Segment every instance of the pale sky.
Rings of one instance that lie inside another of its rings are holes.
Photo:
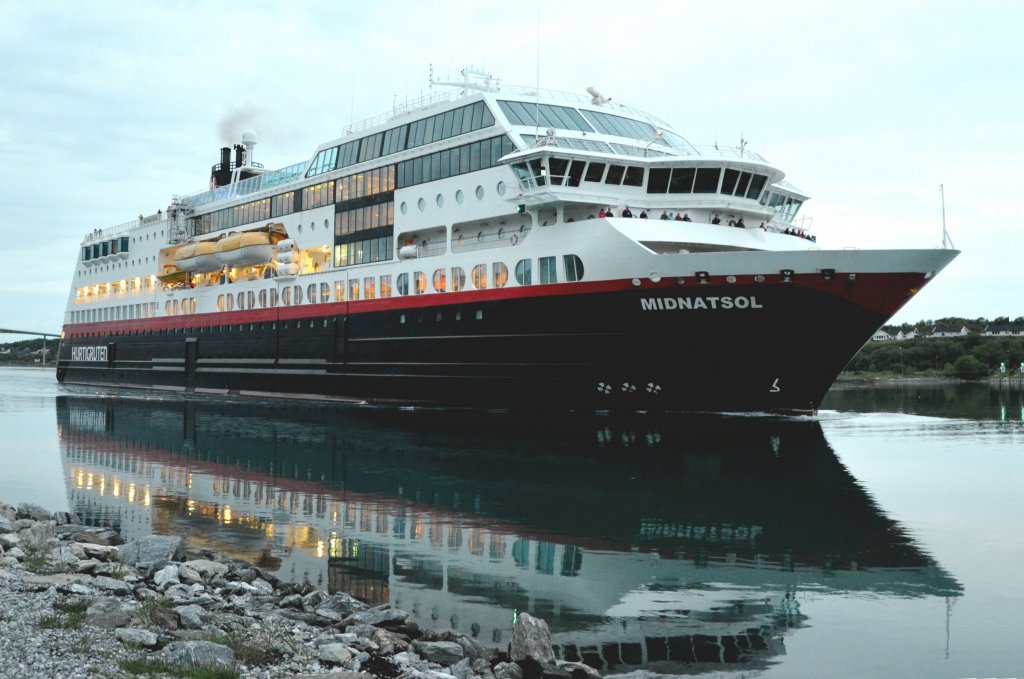
[[[256,128],[260,139],[254,157],[270,170],[310,158],[316,144],[339,136],[349,122],[387,112],[395,102],[427,94],[430,63],[441,78],[474,64],[509,84],[534,85],[541,87],[582,93],[590,85],[617,101],[650,111],[670,122],[694,144],[737,144],[741,135],[812,199],[803,207],[823,248],[937,247],[941,241],[940,183],[945,185],[947,226],[962,255],[897,315],[896,322],[948,316],[1024,316],[1024,222],[1018,164],[1024,145],[1024,2],[772,2],[727,1],[439,2],[69,2],[0,0],[0,307],[0,327],[59,332],[81,238],[91,229],[109,227],[167,207],[172,195],[204,189],[223,140],[219,128]]]

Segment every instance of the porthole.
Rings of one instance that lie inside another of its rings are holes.
[[[441,208],[444,204],[444,198],[442,194],[438,193],[436,196],[435,200],[437,207]]]
[[[463,203],[464,199],[464,195],[463,191],[460,189],[456,191],[455,196],[456,202],[461,205]]]
[[[417,205],[418,208],[421,212],[425,210],[426,203],[424,198],[420,197],[418,200]]]
[[[404,201],[402,201],[399,206],[401,214],[407,214],[408,208],[408,204]]]
[[[476,319],[478,320],[482,320],[483,318],[483,311],[478,309],[476,312]]]
[[[299,233],[301,233],[303,228],[301,223],[299,223],[297,227]]]
[[[496,190],[499,196],[504,196],[506,190],[506,186],[503,181],[499,181],[496,186]]]
[[[330,220],[326,219],[324,221],[324,229],[327,230],[329,229],[329,221]]]
[[[475,194],[478,200],[482,200],[485,194],[484,189],[482,186],[478,185],[475,190]]]

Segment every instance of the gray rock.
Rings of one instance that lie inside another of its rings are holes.
[[[149,648],[155,647],[158,642],[158,638],[156,634],[147,630],[130,628],[119,628],[115,630],[115,635],[122,643]]]
[[[153,574],[152,579],[158,590],[162,591],[174,584],[179,584],[179,568],[175,565],[168,565]]]
[[[15,545],[6,551],[6,555],[11,558],[21,561],[25,560],[27,556],[26,552],[19,547]]]
[[[80,583],[72,583],[72,584],[60,587],[58,587],[58,591],[67,594],[74,595],[87,596],[93,594],[94,590]]]
[[[17,505],[17,518],[24,519],[30,519],[34,521],[46,521],[50,519],[51,513],[46,509],[34,504],[24,502]]]
[[[333,664],[341,664],[349,662],[353,656],[351,651],[344,643],[330,643],[320,647],[317,652],[317,657],[322,661]]]
[[[74,523],[75,517],[71,513],[64,511],[53,512],[50,518],[58,525],[65,525]]]
[[[259,595],[266,596],[274,593],[274,587],[267,581],[261,578],[258,578],[252,581],[251,586],[255,588],[255,593]]]
[[[186,629],[202,629],[205,621],[210,618],[210,613],[200,606],[193,604],[180,606],[174,608],[180,619],[181,626]]]
[[[496,679],[523,679],[524,673],[522,667],[515,663],[507,662],[500,662],[493,668],[493,672]]]
[[[469,658],[464,658],[449,668],[449,673],[458,679],[471,679],[474,675]]]
[[[402,669],[407,672],[411,670],[416,671],[426,671],[429,667],[427,661],[421,658],[414,652],[409,651],[396,654],[392,657],[392,661]]]
[[[177,630],[180,626],[180,618],[178,612],[172,609],[158,606],[149,611],[149,621],[154,625],[163,629],[172,630]]]
[[[88,624],[105,629],[111,630],[127,626],[130,622],[135,611],[135,607],[117,600],[104,598],[91,605],[86,612],[85,619]]]
[[[0,533],[0,547],[7,549],[17,546],[21,543],[21,539],[17,533],[13,532],[9,533]]]
[[[189,668],[212,667],[231,669],[235,667],[235,655],[233,650],[226,646],[207,641],[177,641],[169,644],[153,656],[171,663]]]
[[[133,565],[142,562],[152,562],[164,559],[179,560],[183,553],[182,538],[177,536],[148,535],[134,540],[121,548],[119,556],[121,562],[129,565]]]
[[[118,532],[107,528],[97,528],[83,527],[83,530],[75,530],[72,534],[75,542],[100,545],[103,546],[115,546],[124,544],[124,540]],[[67,532],[71,533],[70,526]],[[58,532],[64,532],[59,529]]]
[[[64,565],[69,564],[74,564],[77,568],[80,558],[69,545],[60,545],[50,550],[47,558],[51,562]]]
[[[408,618],[408,613],[399,609],[395,609],[388,607],[378,607],[350,615],[342,621],[346,626],[353,624],[366,624],[377,626],[400,625]]]
[[[92,579],[90,584],[101,591],[109,592],[116,595],[131,595],[132,589],[126,582],[109,577],[103,576],[97,576]]]
[[[310,626],[319,627],[326,627],[332,624],[329,620],[315,614],[296,610],[286,609],[277,611],[277,616],[284,619],[300,622]]]
[[[56,524],[50,521],[38,521],[26,529],[20,532],[22,543],[26,548],[35,551],[40,551],[44,549],[48,549],[56,540]]]
[[[345,593],[340,592],[327,597],[315,610],[316,614],[335,622],[340,622],[349,616],[357,612],[365,610],[367,606],[356,599]]]
[[[0,517],[0,534],[12,533],[15,529],[14,528],[13,521],[5,517]]]
[[[202,584],[205,580],[199,572],[184,564],[178,566],[178,577],[181,582],[192,585],[195,584]]]
[[[427,661],[446,666],[456,664],[464,658],[464,652],[461,646],[455,642],[445,641],[417,641],[412,645],[416,653]]]
[[[205,580],[209,580],[216,576],[223,576],[227,574],[229,570],[227,565],[214,561],[203,559],[196,559],[184,562],[181,566],[190,568],[200,574]]]
[[[557,660],[555,665],[559,668],[568,671],[573,677],[588,676],[596,679],[600,679],[602,675],[595,669],[581,662],[573,662],[561,660]]]
[[[321,591],[314,591],[302,597],[303,609],[308,612],[315,612],[315,609],[320,606],[322,602],[327,598]]]
[[[8,556],[0,557],[0,566],[7,568],[12,568],[18,566],[20,562],[16,558]]]
[[[531,658],[541,663],[553,664],[555,659],[551,643],[550,631],[546,622],[527,613],[520,613],[513,629],[510,647],[510,660],[519,661]]]
[[[302,609],[302,597],[297,594],[292,594],[284,597],[278,603],[279,607],[284,608],[291,608]]]
[[[88,559],[77,562],[76,568],[79,573],[92,573],[95,567],[99,566],[101,562],[95,559]]]
[[[75,543],[71,548],[78,547],[82,551],[86,558],[92,558],[107,562],[117,560],[119,549],[117,546],[106,545],[91,543]]]

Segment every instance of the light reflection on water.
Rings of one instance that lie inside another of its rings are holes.
[[[745,417],[741,428],[733,418],[712,416],[634,417],[556,416],[460,411],[343,408],[302,404],[219,403],[211,400],[134,400],[64,396],[57,398],[57,417],[71,509],[93,523],[115,525],[128,537],[147,532],[188,534],[191,544],[255,561],[285,577],[404,608],[423,627],[456,629],[500,646],[508,642],[514,610],[527,610],[549,621],[559,653],[607,669],[651,668],[766,667],[785,652],[786,637],[805,625],[798,593],[858,593],[903,597],[958,597],[962,586],[881,511],[833,454],[816,420]]]
[[[149,532],[186,534],[192,545],[255,561],[285,577],[408,609],[420,626],[461,631],[503,648],[507,644],[514,611],[529,611],[549,621],[559,653],[614,672],[642,668],[673,673],[725,676],[829,676],[891,676],[1013,676],[1024,655],[1008,650],[1024,593],[1005,565],[1024,559],[1014,507],[1024,471],[1018,461],[1024,425],[1003,413],[1020,411],[1020,391],[948,386],[833,391],[820,418],[546,416],[472,411],[392,410],[138,394],[68,393],[34,371],[3,371],[0,387],[0,424],[9,435],[0,448],[0,499],[49,485],[88,521],[118,526],[128,537]]]

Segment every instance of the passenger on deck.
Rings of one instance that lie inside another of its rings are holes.
[[[731,219],[730,219],[728,223],[728,226],[736,226],[736,224],[735,220]]]
[[[716,214],[712,220],[711,223],[715,225],[717,225],[721,224],[721,221],[718,215]]]
[[[608,209],[605,214],[605,216],[610,218],[614,217],[614,215],[610,208]]]
[[[629,209],[627,205],[623,210],[622,215],[622,217],[627,218],[631,218],[633,217],[632,213]]]
[[[739,218],[735,224],[736,227],[741,228],[745,228],[745,224],[742,218],[743,217]]]
[[[599,218],[603,218],[607,216],[607,211],[603,208],[599,210],[598,216]]]
[[[640,214],[639,218],[642,219],[647,219],[648,217],[646,211],[642,211]]]
[[[681,219],[681,221],[691,222],[692,221],[688,216],[688,214],[684,214]]]
[[[663,211],[660,217],[661,220],[669,220],[669,216],[667,212],[663,210]]]
[[[760,224],[759,228],[763,231],[767,232],[767,229],[764,222],[762,221]]]

